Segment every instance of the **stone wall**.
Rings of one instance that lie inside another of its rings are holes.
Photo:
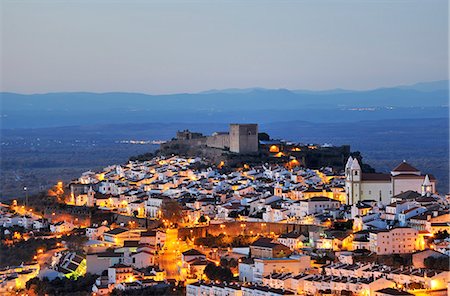
[[[207,226],[179,228],[178,237],[182,239],[190,236],[197,237],[206,237],[207,233],[216,236],[222,233],[233,235],[268,235],[272,233],[277,235],[294,231],[307,234],[310,231],[320,231],[322,227],[314,225],[288,224],[259,222],[248,222],[235,221],[218,224],[211,224]]]
[[[207,138],[206,145],[209,147],[221,149],[229,149],[230,145],[230,137],[228,133],[216,133],[211,136],[208,136]]]

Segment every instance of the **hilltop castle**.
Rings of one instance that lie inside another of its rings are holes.
[[[204,146],[228,151],[239,154],[253,154],[258,153],[259,146],[258,137],[258,124],[229,124],[229,132],[216,132],[209,136],[205,136],[200,133],[192,132],[188,130],[178,131],[176,135],[176,140],[169,142],[171,144],[187,144],[191,146]]]

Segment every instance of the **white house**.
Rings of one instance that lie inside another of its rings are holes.
[[[63,221],[61,221],[50,225],[50,231],[53,233],[62,233],[70,231],[74,228],[74,225],[70,223]]]
[[[86,230],[86,236],[91,240],[95,240],[100,239],[103,237],[103,233],[109,231],[110,229],[109,227],[104,225],[99,225],[101,226],[95,226],[87,227]]]
[[[340,206],[340,202],[336,200],[326,197],[320,196],[316,196],[311,198],[302,200],[295,201],[291,206],[291,214],[296,217],[301,218],[306,216],[324,212],[328,210],[338,209]]]

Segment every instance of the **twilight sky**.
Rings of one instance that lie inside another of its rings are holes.
[[[151,1],[116,0],[42,1],[3,0],[1,4],[1,64],[0,91],[31,93],[66,91],[90,91],[99,92],[122,91],[153,93],[195,92],[211,89],[255,87],[301,89],[330,89],[334,88],[365,89],[436,80],[448,79],[448,1],[399,0],[271,1],[260,0],[238,1],[175,1],[171,0]]]

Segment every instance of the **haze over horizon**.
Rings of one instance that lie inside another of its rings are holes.
[[[194,94],[192,95],[201,94],[224,93],[247,93],[253,91],[262,91],[271,90],[275,91],[284,90],[292,92],[303,92],[313,94],[329,94],[345,92],[360,92],[373,91],[385,89],[411,89],[421,91],[425,91],[448,90],[450,87],[450,80],[437,80],[433,81],[422,81],[408,84],[387,86],[381,86],[365,89],[355,89],[333,88],[327,88],[314,90],[310,89],[298,89],[276,88],[268,88],[257,86],[244,88],[230,87],[218,89],[207,89],[194,92],[166,93],[161,94],[157,93],[136,92],[130,91],[111,91],[99,92],[79,90],[77,91],[63,91],[59,92],[57,91],[30,93],[0,91],[0,94],[4,94],[9,93],[23,95],[40,95],[53,94],[76,93],[108,94],[110,93],[141,94],[152,96],[186,94]]]
[[[222,1],[209,2],[157,1],[152,2],[134,1],[97,1],[47,1],[2,1],[1,6],[1,92],[13,92],[26,94],[56,92],[134,92],[151,94],[196,93],[212,89],[249,88],[326,90],[338,89],[364,90],[448,79],[448,1],[353,1],[347,0],[330,2],[248,1],[243,3]]]

